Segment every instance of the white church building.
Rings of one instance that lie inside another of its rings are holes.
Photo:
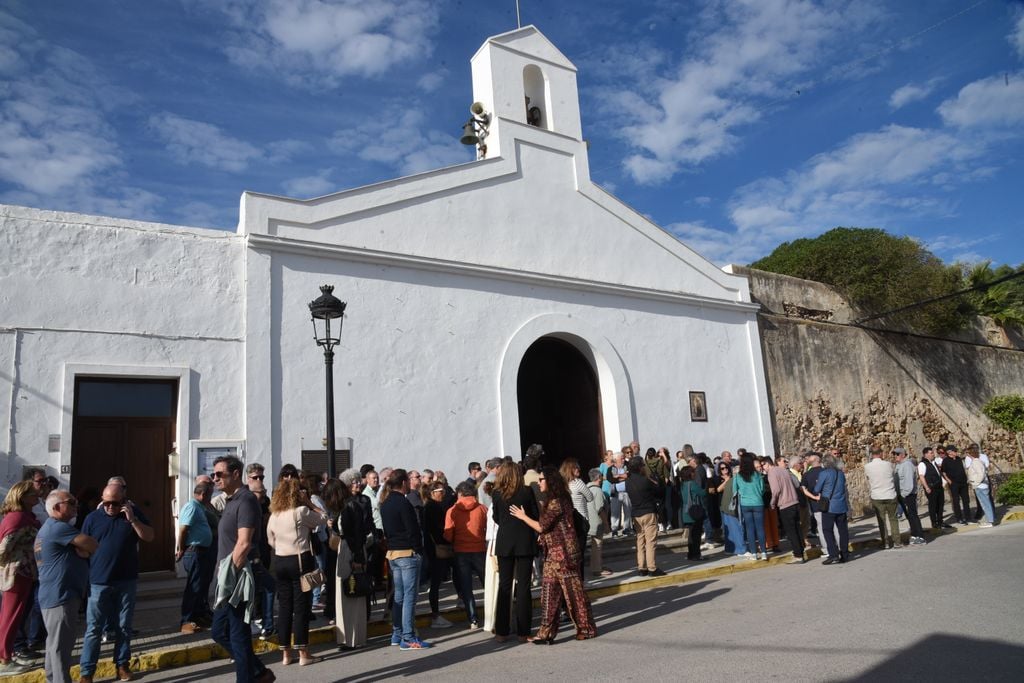
[[[757,321],[746,278],[725,272],[590,181],[574,66],[533,26],[489,38],[471,60],[480,158],[472,162],[306,201],[245,192],[235,233],[0,205],[0,454],[6,486],[18,480],[26,466],[42,466],[78,495],[120,473],[129,481],[129,495],[157,525],[158,542],[144,570],[172,567],[174,499],[188,499],[192,481],[221,452],[266,465],[271,479],[285,462],[322,470],[326,462],[324,356],[314,341],[308,306],[325,283],[348,305],[333,368],[337,442],[341,463],[440,468],[455,482],[467,476],[466,463],[504,455],[519,457],[530,443],[542,443],[553,462],[575,456],[585,468],[598,464],[602,452],[632,441],[676,451],[685,441],[711,454],[741,446],[762,454],[772,448],[771,425]]]

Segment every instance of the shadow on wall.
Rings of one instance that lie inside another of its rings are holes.
[[[999,681],[1020,681],[1024,667],[1024,647],[1015,644],[947,634],[936,634],[928,636],[874,667],[855,677],[841,680],[860,682],[911,680],[918,681],[937,681],[982,680],[988,683]]]

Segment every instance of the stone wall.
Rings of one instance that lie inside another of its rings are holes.
[[[1018,450],[1013,435],[994,426],[981,412],[981,406],[993,395],[1024,392],[1024,355],[1018,331],[1005,332],[987,320],[979,320],[955,339],[939,339],[897,331],[876,331],[852,324],[858,315],[833,289],[821,284],[753,270],[737,269],[750,275],[752,298],[761,304],[760,325],[777,450],[782,453],[839,448],[847,461],[851,496],[859,513],[868,503],[862,467],[869,445],[878,444],[887,450],[902,445],[918,458],[923,446],[950,442],[961,447],[976,441],[1003,472],[1018,469]]]

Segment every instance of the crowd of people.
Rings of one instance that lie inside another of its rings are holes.
[[[849,561],[849,504],[844,461],[837,451],[771,458],[740,449],[711,458],[687,445],[671,460],[667,448],[641,450],[636,442],[605,454],[603,464],[584,472],[572,457],[552,467],[540,445],[532,445],[518,464],[508,457],[469,463],[467,479],[451,484],[443,472],[363,465],[331,479],[284,465],[269,494],[264,466],[228,456],[216,459],[212,473],[195,479],[192,499],[180,508],[174,552],[186,575],[179,630],[186,635],[209,629],[214,640],[231,653],[238,681],[273,681],[275,676],[254,653],[252,637],[277,640],[283,665],[309,666],[319,660],[309,652],[310,622],[316,611],[334,627],[338,645],[345,650],[365,646],[371,605],[383,598],[392,624],[391,644],[405,651],[433,647],[416,629],[415,608],[421,589],[427,592],[432,629],[452,628],[439,609],[439,588],[451,581],[472,630],[491,632],[495,640],[551,644],[566,614],[579,641],[598,634],[584,582],[612,574],[601,560],[606,537],[633,536],[638,575],[663,576],[656,555],[659,534],[682,528],[689,562],[702,562],[712,547],[752,561],[767,560],[786,538],[794,565],[805,562],[805,550],[817,543],[826,549],[825,566]],[[113,476],[97,500],[79,501],[37,469],[9,489],[0,512],[0,674],[17,673],[44,664],[49,681],[68,681],[77,620],[84,605],[86,624],[80,663],[80,683],[92,683],[102,642],[111,641],[118,680],[130,681],[132,622],[139,569],[139,544],[153,541],[152,524],[128,496],[128,482]],[[995,524],[988,459],[973,443],[962,458],[955,446],[926,447],[918,463],[902,448],[873,448],[865,469],[883,546],[902,548],[897,515],[908,519],[910,545],[925,543],[917,497],[923,492],[932,529],[946,528],[945,491],[951,495],[955,523],[972,524],[970,491],[983,527]],[[540,623],[534,632],[531,587],[541,587]],[[483,606],[477,604],[475,586],[483,586]]]

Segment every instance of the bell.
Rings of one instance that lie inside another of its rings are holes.
[[[463,125],[463,134],[459,141],[465,145],[475,145],[479,144],[480,140],[476,132],[475,127],[472,121],[470,121]]]

